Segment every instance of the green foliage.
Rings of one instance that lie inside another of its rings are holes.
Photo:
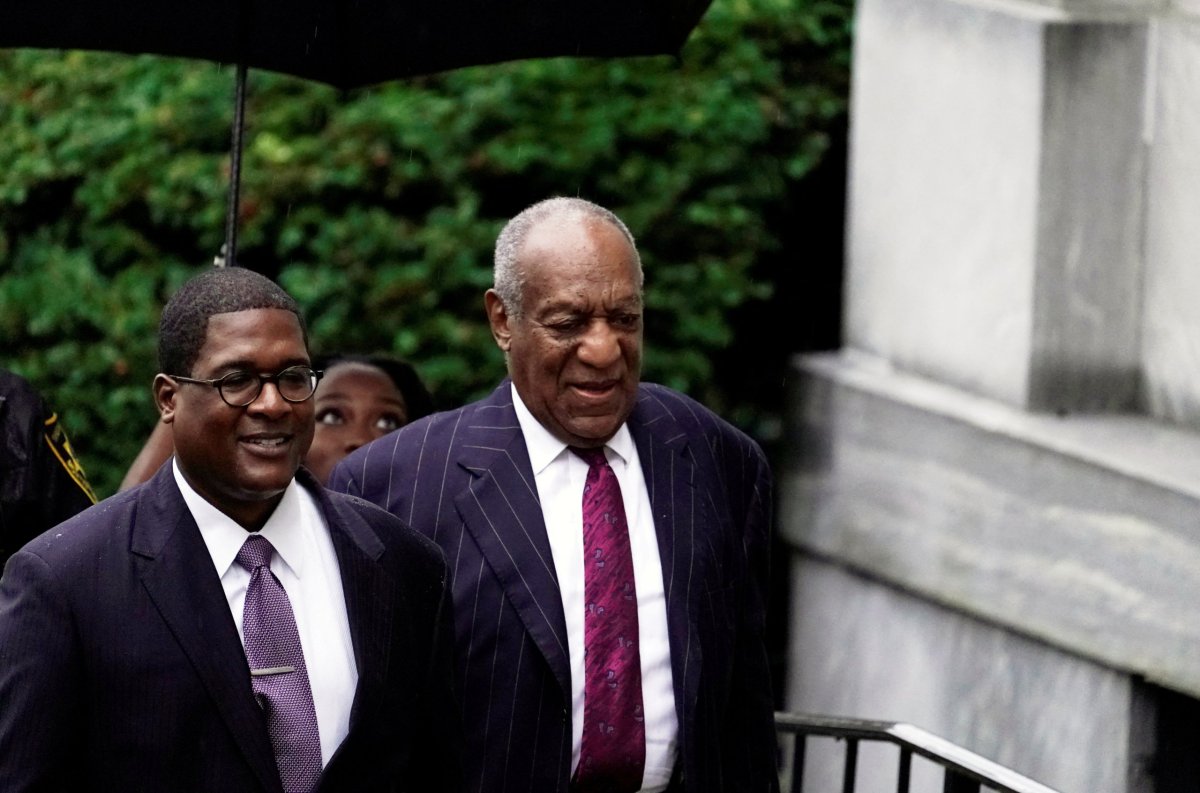
[[[738,338],[730,318],[770,299],[775,268],[786,266],[772,212],[820,162],[844,117],[849,55],[849,3],[775,0],[718,0],[678,59],[543,60],[468,69],[345,93],[287,76],[251,71],[242,188],[239,262],[275,276],[303,303],[318,349],[387,350],[415,361],[444,407],[484,394],[504,372],[483,313],[482,293],[490,284],[491,245],[504,220],[531,202],[553,194],[583,195],[616,210],[638,236],[647,274],[646,377],[686,390],[749,425],[761,419],[761,407],[714,368],[714,353],[734,347],[754,356],[763,340]],[[0,285],[0,332],[7,365],[32,379],[59,409],[98,493],[111,493],[154,422],[149,386],[155,370],[154,332],[163,301],[181,281],[211,260],[223,240],[233,69],[202,62],[114,54],[17,50],[0,52]]]

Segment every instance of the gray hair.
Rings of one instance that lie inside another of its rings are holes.
[[[573,219],[578,218],[589,218],[609,223],[623,234],[632,249],[638,273],[638,287],[642,287],[643,277],[640,256],[633,236],[625,224],[612,211],[585,199],[569,197],[552,197],[529,206],[506,223],[497,238],[494,256],[493,287],[511,317],[519,317],[523,312],[523,295],[525,280],[518,258],[530,231],[541,222],[551,218]]]

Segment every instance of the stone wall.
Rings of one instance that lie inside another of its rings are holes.
[[[792,620],[788,702],[790,709],[915,723],[1069,793],[1165,791],[1169,768],[1150,775],[1156,752],[1155,689],[1200,698],[1200,580],[1200,0],[1188,4],[923,0],[858,0],[851,120],[843,351],[797,358],[792,367],[788,448],[780,474],[780,529],[792,549]]]

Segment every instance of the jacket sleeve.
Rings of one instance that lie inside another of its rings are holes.
[[[463,789],[462,771],[464,738],[460,706],[453,691],[452,671],[454,667],[454,625],[448,570],[443,570],[441,591],[433,624],[433,632],[429,639],[429,654],[420,709],[425,712],[428,729],[418,736],[414,752],[414,783],[411,790],[427,793],[457,793]]]
[[[43,414],[37,456],[40,481],[44,483],[42,505],[45,528],[51,528],[96,503],[96,497],[77,458],[57,415],[46,410]]]
[[[71,712],[80,701],[79,655],[70,608],[46,561],[27,550],[12,556],[0,580],[0,704],[0,789],[8,793],[70,789],[69,770],[80,755],[76,725],[84,721],[82,714]]]
[[[771,472],[761,448],[750,442],[744,451],[742,487],[743,504],[742,541],[747,564],[747,579],[744,586],[734,653],[729,717],[726,721],[723,742],[727,789],[752,793],[777,793],[779,786],[777,766],[777,740],[774,722],[774,709],[765,636],[769,581],[769,561],[773,507],[773,485]]]
[[[25,381],[10,375],[0,379],[0,440],[3,444],[0,448],[0,563],[31,539],[94,504],[96,498],[57,416]]]

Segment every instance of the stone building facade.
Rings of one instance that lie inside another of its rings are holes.
[[[1067,793],[1156,793],[1200,789],[1200,395],[1200,3],[989,0],[858,0],[850,126],[843,349],[796,358],[791,367],[788,453],[779,473],[781,533],[788,544],[792,593],[787,706],[793,710],[913,722]]]

